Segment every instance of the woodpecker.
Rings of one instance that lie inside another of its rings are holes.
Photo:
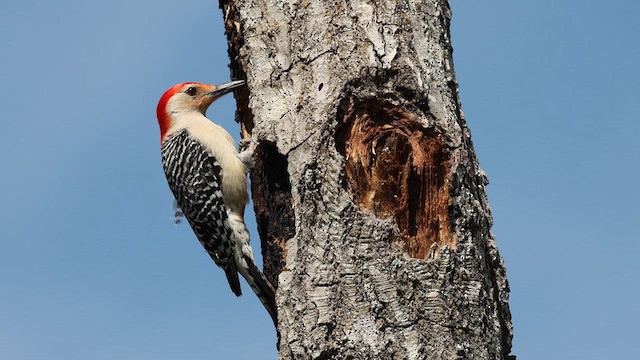
[[[239,154],[231,136],[225,129],[205,117],[205,112],[214,101],[244,84],[243,80],[225,83],[217,86],[192,82],[175,85],[165,92],[160,99],[157,108],[157,117],[160,129],[162,161],[168,184],[182,213],[189,223],[199,241],[216,264],[224,270],[232,292],[238,297],[242,294],[238,273],[245,278],[271,316],[273,321],[277,324],[274,289],[264,275],[256,266],[250,244],[249,233],[244,222],[244,209],[248,200],[247,185],[247,175],[255,143]]]

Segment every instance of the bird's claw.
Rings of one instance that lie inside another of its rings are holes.
[[[250,169],[254,167],[255,163],[254,160],[254,156],[255,150],[259,142],[252,137],[244,138],[244,139],[240,140],[239,145],[239,152],[238,156],[243,163]]]
[[[177,203],[177,202],[174,198],[173,205],[174,214],[173,218],[173,222],[177,225],[181,223],[183,218],[184,218],[184,214],[183,212]]]

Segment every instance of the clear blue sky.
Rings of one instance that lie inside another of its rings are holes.
[[[0,242],[0,358],[9,360],[192,359],[276,359],[275,332],[266,313],[252,295],[236,299],[228,289],[223,275],[203,252],[188,227],[171,223],[171,197],[161,169],[155,108],[158,97],[172,84],[184,81],[223,82],[229,79],[227,45],[216,0],[162,1],[4,1],[0,6],[0,98],[2,169],[0,180]],[[639,168],[640,102],[640,5],[632,1],[453,1],[453,36],[454,58],[463,104],[480,161],[491,181],[488,192],[495,219],[494,231],[507,268],[512,291],[511,306],[515,328],[514,353],[521,359],[586,359],[627,358],[636,352],[640,264]],[[232,96],[214,105],[219,121],[237,135]],[[255,223],[249,213],[248,220],[255,240]]]

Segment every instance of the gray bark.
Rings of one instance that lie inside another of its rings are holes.
[[[280,359],[506,359],[510,353],[512,333],[505,268],[490,230],[492,220],[484,188],[488,181],[479,167],[460,105],[453,67],[449,28],[451,12],[446,0],[349,0],[332,2],[321,0],[221,0],[228,38],[233,78],[247,78],[248,87],[238,95],[238,118],[243,126],[243,136],[252,136],[261,142],[251,180],[264,260],[264,271],[277,289]]]

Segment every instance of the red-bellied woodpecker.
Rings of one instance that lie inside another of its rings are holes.
[[[162,95],[157,107],[157,116],[160,128],[162,162],[169,186],[180,208],[200,242],[216,264],[224,270],[232,291],[237,296],[242,295],[238,272],[245,278],[276,323],[275,295],[271,285],[255,264],[249,241],[249,235],[243,219],[244,209],[248,199],[246,176],[254,145],[250,144],[246,151],[239,155],[232,137],[225,129],[206,118],[204,114],[211,103],[223,95],[243,85],[245,81],[239,80],[216,86],[197,83],[184,83],[173,86]]]

